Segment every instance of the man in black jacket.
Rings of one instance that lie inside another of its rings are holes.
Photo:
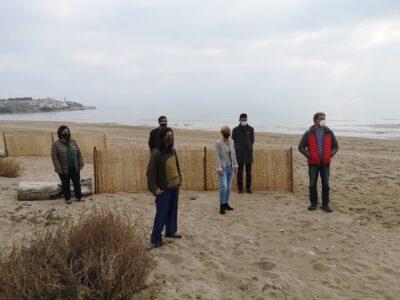
[[[167,117],[165,116],[160,116],[158,119],[158,121],[159,127],[156,128],[151,131],[150,134],[148,143],[150,151],[153,151],[153,149],[157,148],[158,138],[162,128],[166,128],[167,126]]]
[[[238,191],[239,193],[243,193],[243,171],[245,166],[246,172],[246,192],[252,194],[251,185],[251,171],[253,160],[254,129],[247,124],[247,114],[243,113],[240,116],[240,124],[234,128],[232,134],[232,138],[235,143],[235,148],[238,165],[238,175],[237,173]]]

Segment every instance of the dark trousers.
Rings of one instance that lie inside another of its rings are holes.
[[[310,199],[311,205],[317,206],[318,200],[318,194],[317,187],[318,177],[320,174],[322,185],[322,205],[326,207],[329,203],[329,193],[330,189],[329,184],[330,169],[330,165],[309,165],[310,190]]]
[[[154,224],[151,236],[151,243],[158,244],[162,242],[162,232],[165,226],[166,228],[165,235],[174,235],[177,231],[177,219],[178,205],[179,189],[170,190],[166,189],[160,196],[156,196],[155,202],[156,206],[156,213],[154,221]]]
[[[66,200],[70,200],[71,198],[70,181],[72,181],[74,188],[75,196],[77,199],[81,199],[82,197],[80,179],[80,172],[72,171],[71,171],[67,174],[59,174],[60,179],[62,184],[62,189],[65,201]]]
[[[251,174],[252,167],[252,163],[245,163],[247,164],[242,163],[238,163],[238,171],[237,178],[238,190],[243,190],[243,176],[244,166],[246,170],[246,190],[250,190],[251,188],[252,175]]]

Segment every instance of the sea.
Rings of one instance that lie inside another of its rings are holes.
[[[157,126],[157,119],[159,115],[167,115],[170,126],[174,128],[217,131],[224,125],[234,126],[238,124],[239,115],[242,111],[219,112],[194,114],[185,112],[181,110],[177,113],[171,110],[166,113],[159,112],[138,112],[133,108],[122,106],[111,106],[105,107],[101,106],[94,110],[14,114],[0,114],[0,120],[43,121],[69,122],[84,123],[97,123],[113,125],[126,125]],[[324,111],[327,116],[327,125],[339,136],[357,137],[379,139],[400,139],[400,113],[394,110],[381,113],[368,109],[366,114],[357,110],[329,107],[325,107]],[[312,118],[314,113],[319,110],[309,108],[303,111],[296,110],[274,111],[265,110],[259,111],[252,111],[248,113],[248,123],[255,128],[255,132],[266,132],[280,134],[301,134],[313,124]]]

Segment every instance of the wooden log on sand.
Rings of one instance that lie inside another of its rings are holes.
[[[18,187],[17,192],[17,197],[18,201],[46,200],[53,199],[58,199],[63,197],[61,187],[61,183],[49,182],[21,182]],[[92,181],[92,177],[87,179],[81,179],[81,190],[83,196],[88,196],[93,194]],[[71,191],[73,197],[74,195],[73,186],[71,183]]]

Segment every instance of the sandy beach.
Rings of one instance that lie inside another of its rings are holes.
[[[149,288],[138,295],[138,299],[150,298],[163,299],[400,299],[400,208],[399,204],[400,152],[400,141],[380,140],[338,137],[340,149],[331,166],[331,207],[335,210],[331,215],[319,210],[308,213],[308,169],[305,159],[296,151],[300,136],[256,133],[256,147],[294,147],[294,193],[262,192],[241,195],[233,193],[231,203],[235,210],[223,216],[218,214],[218,192],[201,192],[181,191],[179,215],[179,231],[184,235],[183,239],[175,241],[168,240],[166,246],[152,251],[157,265],[149,280]],[[128,208],[133,214],[141,216],[150,235],[155,210],[153,198],[150,194],[137,192],[93,195],[83,203],[74,203],[68,207],[62,200],[27,202],[17,202],[16,189],[19,181],[59,181],[53,169],[50,157],[19,157],[26,171],[18,178],[0,178],[0,243],[9,247],[14,243],[18,244],[29,238],[34,230],[43,227],[56,216],[76,215],[94,206],[115,205]],[[150,128],[100,124],[68,124],[72,132],[89,133],[106,133],[109,148],[126,149],[136,147],[146,147]],[[175,130],[177,148],[190,148],[213,147],[219,136],[218,132]],[[60,124],[53,122],[34,122],[0,121],[0,133],[54,132]],[[93,166],[89,156],[81,177],[92,177]]]

